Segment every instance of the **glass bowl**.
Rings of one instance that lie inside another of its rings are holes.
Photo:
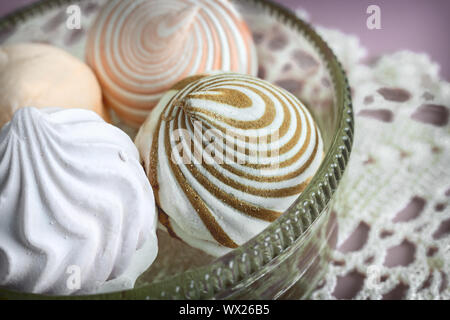
[[[266,229],[245,244],[217,260],[203,255],[199,259],[180,242],[174,246],[181,248],[178,253],[187,250],[185,254],[175,260],[162,254],[148,272],[141,276],[132,290],[84,296],[49,296],[14,292],[0,289],[0,299],[224,299],[295,299],[306,298],[317,285],[327,268],[330,252],[336,241],[336,217],[330,208],[350,156],[354,129],[350,90],[343,68],[332,51],[320,36],[307,24],[290,11],[281,6],[266,0],[232,0],[244,17],[253,33],[259,57],[259,76],[285,88],[299,97],[309,109],[320,128],[324,142],[325,154],[322,164],[308,186],[284,214]],[[48,43],[62,47],[74,55],[83,58],[86,32],[95,17],[95,13],[105,0],[44,0],[3,18],[0,22],[0,43],[29,41]],[[70,30],[65,27],[67,5],[79,4],[83,14],[83,28],[79,30]],[[117,125],[133,136],[136,132],[117,121]],[[165,234],[161,236],[166,240],[160,241],[162,246],[171,241]]]

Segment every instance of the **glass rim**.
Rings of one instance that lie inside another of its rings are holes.
[[[350,89],[345,72],[333,51],[317,33],[310,24],[298,17],[290,10],[270,0],[231,0],[238,3],[248,2],[258,6],[277,19],[304,36],[314,47],[325,62],[333,83],[337,110],[337,125],[329,148],[319,168],[306,188],[289,208],[263,231],[244,244],[207,265],[191,269],[159,281],[141,285],[129,290],[107,293],[73,296],[58,296],[16,292],[0,288],[0,298],[21,299],[152,299],[184,298],[205,299],[212,298],[218,293],[232,288],[243,283],[248,277],[256,275],[260,269],[273,262],[293,247],[323,212],[333,197],[349,160],[353,141],[354,123]],[[86,0],[41,0],[0,18],[0,32],[19,23],[55,7],[67,4],[81,2]],[[276,246],[274,241],[266,241],[270,251],[274,253],[270,259],[259,259],[255,253],[259,244],[276,236]],[[227,277],[231,272],[234,277]]]

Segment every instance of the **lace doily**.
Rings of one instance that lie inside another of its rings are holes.
[[[450,127],[449,123],[450,101],[450,83],[441,80],[438,75],[439,66],[431,61],[427,55],[405,51],[382,56],[371,64],[364,64],[360,62],[367,51],[360,46],[357,38],[332,30],[319,27],[318,31],[333,49],[346,69],[352,90],[355,119],[355,139],[351,159],[345,176],[341,184],[333,210],[338,214],[339,233],[337,248],[332,255],[332,260],[327,275],[312,295],[312,299],[450,299]]]
[[[312,295],[312,299],[450,299],[450,127],[449,123],[450,101],[450,84],[439,79],[439,66],[431,61],[427,55],[405,51],[383,56],[370,64],[363,63],[368,51],[360,45],[358,38],[332,29],[317,27],[316,29],[332,48],[346,70],[352,91],[355,120],[355,139],[351,159],[344,178],[341,183],[333,209],[337,214],[339,229],[337,248],[332,254],[332,259],[328,272]],[[317,79],[327,80],[314,72],[304,72],[314,67],[314,57],[304,54],[298,58],[297,52],[305,49],[299,39],[280,23],[271,25],[249,21],[257,32],[254,38],[259,47],[260,75],[302,97],[306,96],[308,101],[316,101],[314,106],[328,110],[326,106],[327,97],[313,98],[322,91],[315,89]],[[308,14],[298,9],[297,15],[308,21]]]
[[[356,132],[351,159],[339,189],[333,210],[338,214],[339,232],[337,248],[333,253],[328,272],[312,295],[312,299],[401,299],[450,299],[450,127],[449,123],[450,103],[450,84],[439,79],[439,67],[425,55],[405,51],[386,55],[369,65],[361,62],[367,53],[356,37],[334,30],[318,27],[318,31],[334,50],[345,68],[352,88]],[[76,56],[83,58],[86,29],[70,30],[64,27],[66,14],[65,10],[55,9],[20,26],[1,32],[0,42],[38,41],[54,44],[67,49]],[[256,35],[255,42],[261,42],[266,37],[263,45],[276,52],[283,50],[287,60],[283,61],[281,85],[293,91],[299,88],[315,96],[315,79],[325,86],[330,84],[326,77],[315,73],[314,78],[308,73],[316,67],[315,57],[304,54],[297,41],[289,41],[289,33],[281,34],[284,30],[281,26],[273,28],[274,34]],[[89,25],[95,16],[95,12],[104,0],[83,2],[82,7],[84,25]],[[266,60],[271,68],[260,68],[268,76],[278,70],[267,55]],[[318,96],[318,102],[327,111],[327,97]],[[308,84],[292,77],[300,74],[308,77]],[[297,11],[300,17],[307,19],[308,15],[302,11]],[[270,25],[262,29],[272,29]]]

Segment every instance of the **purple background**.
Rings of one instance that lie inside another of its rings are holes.
[[[309,13],[312,23],[338,29],[344,32],[357,35],[368,50],[370,57],[399,50],[407,49],[415,51],[428,53],[432,59],[441,65],[441,74],[446,80],[450,80],[450,60],[449,56],[450,50],[450,0],[313,0],[274,0],[292,9],[303,8]],[[349,274],[339,282],[333,294],[339,298],[350,298],[358,291],[358,275]],[[381,9],[381,30],[370,30],[366,27],[367,7],[372,4],[378,5]],[[37,0],[0,0],[0,17],[20,7],[34,2]],[[361,235],[357,232],[356,238],[343,244],[340,250],[346,250],[346,246],[360,242]],[[396,259],[405,259],[401,253]]]
[[[407,49],[415,51],[428,53],[432,59],[441,65],[441,74],[446,80],[450,80],[450,60],[449,56],[450,50],[450,0],[445,0],[311,0],[277,0],[275,1],[294,9],[301,7],[308,11],[312,23],[339,29],[347,33],[358,35],[363,45],[368,49],[370,57],[403,49]],[[367,15],[367,7],[372,4],[378,5],[381,10],[381,30],[369,30],[366,26]],[[0,0],[0,17],[24,5],[34,2],[36,0]]]

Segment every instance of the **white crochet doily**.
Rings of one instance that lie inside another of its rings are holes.
[[[439,66],[431,61],[427,55],[405,51],[382,56],[370,64],[360,63],[367,50],[361,47],[357,38],[332,30],[319,27],[318,31],[330,45],[346,69],[352,91],[355,120],[355,141],[350,161],[333,210],[338,214],[339,232],[337,248],[332,254],[332,260],[327,275],[311,296],[315,299],[450,299],[450,127],[449,123],[450,103],[450,83],[439,79]]]
[[[330,45],[345,68],[352,88],[355,119],[355,140],[350,162],[340,186],[333,210],[338,214],[339,232],[337,248],[333,253],[328,272],[312,295],[312,299],[401,299],[450,299],[450,127],[449,123],[450,101],[450,84],[438,78],[439,66],[431,61],[426,55],[409,52],[400,52],[383,56],[370,65],[361,63],[367,52],[355,37],[334,30],[318,27],[318,31]],[[99,6],[104,0],[84,1],[82,7],[84,26],[81,30],[69,30],[63,26],[66,16],[65,8],[51,10],[1,34],[0,42],[38,41],[55,44],[82,58],[84,51],[86,28],[92,21]],[[307,76],[317,68],[316,58],[304,53],[305,42],[289,41],[289,33],[283,34],[283,26],[265,26],[265,19],[260,28],[273,30],[274,34],[263,34],[268,47],[275,52],[283,51],[286,60],[300,52],[296,61],[283,60],[281,77]],[[290,78],[281,82],[288,87],[301,88],[315,96],[314,79],[329,82],[319,74],[309,75],[307,84]],[[269,77],[278,70],[269,56],[262,55],[271,68],[261,68]],[[327,97],[318,97],[318,105],[327,106]],[[298,15],[306,20],[308,15],[299,10]]]

